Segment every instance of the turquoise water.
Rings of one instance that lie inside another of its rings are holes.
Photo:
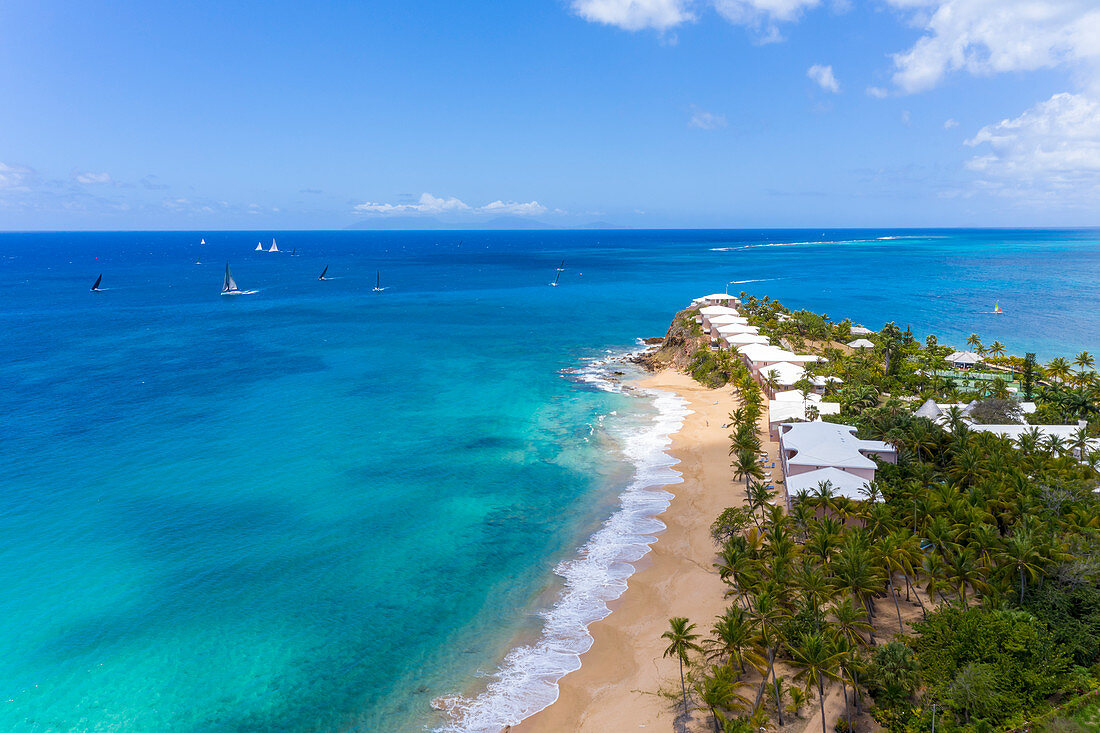
[[[679,405],[614,390],[596,361],[664,331],[673,312],[701,293],[745,290],[878,327],[887,319],[959,344],[972,332],[1044,358],[1100,347],[1100,237],[1093,231],[859,231],[837,232],[291,232],[279,235],[280,255],[250,251],[271,233],[0,234],[0,379],[4,429],[0,447],[0,588],[0,729],[35,731],[419,730],[442,725],[468,730],[517,717],[553,698],[552,681],[585,644],[581,623],[621,590],[631,560],[660,527],[649,518],[664,499],[644,486],[673,477],[660,452]],[[222,298],[218,292],[226,259],[248,297]],[[433,698],[465,694],[450,719],[429,708]],[[560,288],[547,287],[561,258],[567,261]],[[104,293],[87,292],[102,271]],[[372,293],[377,270],[388,290]],[[316,280],[326,263],[331,281]]]

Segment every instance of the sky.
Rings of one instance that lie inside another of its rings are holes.
[[[0,5],[0,230],[295,229],[485,227],[783,227],[1100,226],[1100,0],[574,0],[367,2],[67,2],[7,0]]]

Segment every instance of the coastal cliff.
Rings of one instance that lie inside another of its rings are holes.
[[[669,368],[684,371],[689,370],[692,364],[694,354],[699,350],[708,346],[708,340],[702,329],[701,325],[695,322],[695,318],[698,314],[698,309],[693,307],[678,312],[673,319],[658,349],[639,356],[635,361],[645,369],[654,372]]]

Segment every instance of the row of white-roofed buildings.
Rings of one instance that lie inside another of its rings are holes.
[[[820,415],[839,414],[839,403],[821,401],[827,381],[842,381],[837,377],[807,376],[805,365],[822,359],[816,355],[798,354],[774,345],[739,313],[740,300],[727,294],[715,294],[692,301],[699,309],[696,321],[719,349],[735,349],[753,376],[768,392],[770,433],[779,442],[781,466],[786,487],[788,507],[791,498],[803,490],[812,491],[827,481],[834,493],[858,499],[874,479],[877,458],[890,463],[896,462],[897,450],[886,442],[857,439],[854,427],[819,421]],[[809,390],[794,389],[794,385],[804,380],[808,381]]]

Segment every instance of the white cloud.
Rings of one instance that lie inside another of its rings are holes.
[[[105,172],[83,172],[73,175],[76,181],[83,184],[104,184],[112,182],[111,176]]]
[[[1100,184],[1100,103],[1079,94],[1060,93],[1031,107],[1018,117],[983,127],[975,136],[964,142],[971,147],[988,147],[989,152],[972,158],[967,167],[986,176],[1014,179],[1036,185],[1066,186],[1076,183]]]
[[[689,8],[690,0],[572,0],[572,10],[585,20],[615,26],[632,32],[649,28],[665,31],[683,23],[692,21],[696,18]]]
[[[421,215],[454,214],[474,215],[483,214],[508,215],[536,215],[545,213],[548,209],[537,201],[523,202],[508,202],[497,200],[480,207],[473,207],[454,197],[446,198],[436,197],[429,193],[422,193],[416,203],[406,204],[399,204],[367,202],[354,206],[354,211],[365,214],[380,215]]]
[[[444,199],[436,197],[428,193],[423,193],[416,204],[398,204],[366,202],[355,206],[355,210],[362,213],[387,214],[409,213],[414,214],[435,214],[447,212],[468,211],[471,207],[454,197]]]
[[[894,55],[894,84],[903,92],[912,93],[934,88],[949,72],[962,71],[977,75],[1033,70],[1066,65],[1093,65],[1100,61],[1100,7],[1095,0],[887,0],[896,7],[911,12],[913,22],[925,29],[925,35],[909,50]]]
[[[481,212],[487,213],[517,215],[521,216],[542,214],[546,212],[547,208],[536,201],[526,202],[528,203],[506,202],[498,200],[479,208]]]
[[[764,21],[771,22],[783,22],[796,20],[804,10],[815,8],[821,4],[821,0],[713,0],[715,8],[720,15],[732,23],[747,25],[756,25]]]
[[[959,126],[959,122],[953,118],[948,118],[943,124],[944,129],[949,130],[955,128]]]
[[[0,162],[0,189],[17,190],[24,190],[30,182],[34,174],[32,170],[28,168],[19,166],[13,166]]]
[[[911,126],[911,115],[910,110],[906,109],[901,112],[900,118],[902,122],[905,126]]]
[[[889,91],[881,87],[871,86],[866,88],[866,93],[870,96],[877,99],[882,99],[889,96]]]
[[[693,107],[693,114],[688,124],[691,127],[709,131],[727,127],[727,121],[724,115],[712,113]]]
[[[831,65],[824,65],[814,64],[807,71],[807,76],[825,90],[834,93],[839,93],[840,87],[832,69]]]

